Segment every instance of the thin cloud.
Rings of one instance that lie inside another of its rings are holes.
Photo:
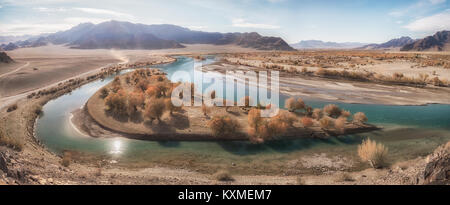
[[[399,17],[404,16],[408,14],[415,14],[419,12],[423,12],[430,9],[435,8],[446,2],[446,0],[420,0],[404,8],[397,10],[392,11],[387,14],[394,17]]]
[[[94,14],[109,15],[118,17],[135,18],[132,15],[115,11],[103,9],[91,8],[73,8],[76,10],[81,11],[87,13]]]
[[[403,27],[405,28],[412,31],[427,32],[434,32],[442,30],[450,30],[450,10],[445,10],[447,11],[430,16],[418,19],[412,22],[405,26]]]
[[[232,21],[232,25],[233,27],[248,28],[266,29],[279,29],[280,27],[275,25],[263,24],[251,23],[247,22],[243,19],[233,19]]]

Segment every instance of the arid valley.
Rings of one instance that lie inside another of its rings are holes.
[[[383,19],[367,8],[382,9],[365,1],[364,15],[355,9],[347,11],[346,3],[315,12],[309,12],[319,8],[284,0],[263,2],[269,11],[253,4],[254,11],[239,12],[238,17],[221,19],[207,10],[229,11],[242,11],[222,2],[184,5],[191,11],[180,11],[169,5],[171,14],[183,13],[183,18],[158,13],[158,5],[164,10],[168,4],[154,3],[150,9],[162,19],[144,18],[149,12],[142,12],[134,4],[133,12],[127,13],[128,7],[115,5],[118,11],[97,8],[45,5],[41,7],[0,3],[0,11],[14,11],[21,8],[46,20],[47,24],[37,22],[26,24],[15,23],[3,24],[0,29],[0,185],[450,185],[450,26],[444,22],[449,16],[447,1],[422,1],[402,12],[385,7]],[[429,4],[429,11],[441,11],[428,17],[411,16],[415,8]],[[329,23],[318,20],[315,13],[323,13]],[[92,18],[71,17],[75,13],[91,15]],[[197,19],[199,12],[215,17]],[[358,16],[370,16],[370,21],[362,22]],[[292,10],[309,8],[305,14]],[[243,8],[254,1],[243,1]],[[390,26],[384,27],[379,25],[382,20]],[[342,9],[338,15],[332,9]],[[177,22],[178,25],[158,22]],[[106,16],[116,20],[98,18]]]

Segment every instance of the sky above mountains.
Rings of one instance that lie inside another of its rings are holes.
[[[130,0],[124,1],[102,0],[0,0],[0,35],[15,35],[49,33],[64,30],[83,22],[99,23],[105,21],[112,20],[129,21],[134,23],[153,24],[174,24],[196,30],[216,32],[241,32],[256,31],[263,35],[283,37],[287,42],[292,43],[302,40],[317,39],[326,41],[378,43],[402,36],[409,36],[413,38],[420,38],[431,35],[440,30],[450,30],[450,8],[448,0],[341,0],[337,1],[323,0],[154,0],[146,1]]]

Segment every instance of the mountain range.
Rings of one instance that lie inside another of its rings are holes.
[[[72,48],[87,49],[96,49],[101,48],[108,49],[112,48],[119,49],[155,49],[178,48],[185,47],[181,44],[203,44],[226,45],[232,44],[248,48],[253,48],[261,50],[294,50],[282,38],[276,37],[268,37],[262,36],[255,32],[249,33],[224,33],[195,31],[182,27],[168,24],[154,25],[136,24],[128,22],[122,22],[113,20],[98,24],[86,23],[80,24],[68,30],[59,32],[36,38],[19,41],[13,43],[5,44],[1,46],[4,50],[12,50],[18,47],[35,47],[50,44],[65,44]]]
[[[360,49],[393,49],[400,48],[408,44],[415,42],[416,40],[413,39],[405,36],[406,37],[402,37],[390,40],[384,43],[378,44],[370,44],[357,48]]]
[[[292,44],[290,45],[293,47],[297,49],[349,49],[359,47],[366,45],[365,43],[351,42],[338,43],[336,42],[326,42],[318,40],[303,40],[298,43]]]
[[[403,46],[400,51],[450,51],[450,31],[440,31],[433,35],[416,41]]]

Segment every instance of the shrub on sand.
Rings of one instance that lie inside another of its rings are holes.
[[[321,119],[323,117],[323,113],[321,109],[317,108],[316,107],[313,111],[312,117],[317,120]]]
[[[353,121],[359,123],[364,123],[368,121],[368,119],[364,113],[362,112],[358,112],[354,114],[353,117]]]
[[[342,132],[346,131],[345,130],[345,125],[347,121],[347,118],[341,116],[340,118],[339,116],[339,118],[335,120],[334,125],[336,129]]]
[[[326,129],[330,127],[331,123],[330,119],[326,117],[324,117],[320,119],[319,122],[320,125],[322,129]]]
[[[340,116],[342,111],[337,105],[333,104],[330,104],[326,105],[323,109],[324,113],[325,113],[329,116],[335,118],[339,117]]]
[[[368,161],[371,166],[376,169],[381,168],[386,165],[385,164],[386,158],[388,153],[388,149],[383,145],[374,141],[373,141],[369,139],[363,141],[361,145],[358,146],[358,154],[360,158],[364,161]]]
[[[218,181],[234,181],[234,179],[230,173],[227,171],[225,170],[221,170],[217,172],[213,175],[214,176],[212,177]]]
[[[301,120],[302,125],[306,128],[307,127],[311,127],[313,124],[312,118],[306,117],[302,117]]]
[[[208,122],[208,126],[211,130],[214,136],[221,137],[233,135],[237,133],[240,126],[237,120],[234,119],[229,116],[225,115],[221,116],[215,116]]]
[[[65,151],[64,153],[63,151],[63,155],[61,163],[64,167],[68,167],[70,165],[72,158],[72,156],[70,152]]]

